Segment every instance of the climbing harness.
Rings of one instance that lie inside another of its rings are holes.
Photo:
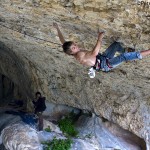
[[[106,58],[106,63],[109,68],[114,68],[110,65],[109,60],[110,59]]]
[[[110,64],[109,62],[109,58],[108,58],[105,56],[99,53],[96,57],[96,60],[95,65],[90,68],[88,74],[90,78],[94,78],[95,77],[95,73],[96,71],[99,72],[101,70],[106,72],[107,70],[106,71],[104,65],[106,65],[109,69],[109,71],[112,67],[113,68]]]
[[[102,59],[99,57],[98,59],[98,56],[100,56],[99,54],[97,57],[96,55],[96,61],[94,66],[93,67],[96,71],[100,71],[101,67],[101,65]]]
[[[108,58],[105,56],[99,53],[96,57],[96,62],[94,66],[92,67],[97,71],[99,71],[103,69],[103,65],[102,62],[105,61],[106,61],[106,65],[110,68],[112,68],[112,67],[109,62],[109,58]]]

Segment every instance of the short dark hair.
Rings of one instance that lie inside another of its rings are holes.
[[[38,93],[41,97],[41,93],[40,92],[36,92],[35,96],[36,95],[37,97]]]
[[[71,49],[70,48],[73,43],[72,41],[67,41],[62,45],[63,49],[63,50],[66,54],[71,55]]]

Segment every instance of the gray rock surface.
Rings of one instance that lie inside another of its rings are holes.
[[[28,125],[23,124],[19,123],[18,124],[14,124],[3,129],[2,134],[3,143],[6,149],[9,150],[41,150],[43,149],[42,146],[39,141],[38,134],[35,129],[32,128]]]
[[[94,115],[92,116],[94,117],[89,117],[82,115],[79,119],[77,123],[76,122],[77,129],[79,132],[79,137],[77,138],[72,138],[73,142],[71,146],[71,150],[100,150],[104,149],[111,150],[117,149],[126,150],[143,150],[145,149],[145,145],[141,145],[143,141],[134,135],[108,122],[109,126],[107,125],[107,127],[103,121],[99,118]],[[62,133],[58,127],[58,126],[46,120],[44,120],[44,129],[48,127],[49,126],[52,132],[40,131],[39,132],[30,126],[20,121],[18,122],[9,123],[2,131],[1,134],[2,141],[4,145],[7,150],[43,150],[43,144],[42,146],[41,142],[49,141],[52,141],[55,136],[58,139],[66,139],[66,138]],[[8,121],[8,118],[5,119]],[[14,116],[15,120],[16,116]],[[12,115],[7,115],[10,116]]]
[[[80,138],[83,139],[83,142],[88,141],[86,142],[93,143],[95,144],[92,144],[100,148],[101,149],[108,149],[112,150],[116,149],[127,150],[138,150],[145,149],[145,145],[144,140],[142,140],[133,134],[108,121],[104,121],[104,122],[98,117],[93,114],[92,117],[83,116],[83,115],[81,116],[76,124],[79,131]],[[88,146],[84,149],[88,150]],[[81,148],[76,148],[79,149]]]

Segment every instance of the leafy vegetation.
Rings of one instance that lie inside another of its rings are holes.
[[[52,142],[52,150],[69,150],[71,148],[72,140],[71,139],[67,139],[63,140],[64,139],[58,139],[54,138]]]
[[[58,122],[58,126],[59,126],[61,130],[65,135],[71,137],[69,136],[73,137],[77,137],[78,133],[78,132],[75,128],[74,124],[73,123],[74,121],[73,120],[75,116],[75,114],[74,113],[70,113],[69,115],[62,119]]]
[[[43,130],[46,130],[44,131],[51,132],[50,126],[49,126]]]
[[[43,149],[46,150],[69,150],[71,148],[72,140],[70,139],[58,139],[54,138],[51,142],[43,142],[42,144],[46,145],[47,146]]]
[[[76,121],[76,114],[73,112],[72,111],[69,115],[58,121],[58,126],[59,126],[61,131],[68,137],[68,139],[56,139],[56,136],[51,142],[49,141],[41,143],[44,145],[44,150],[69,150],[71,147],[72,142],[74,142],[69,138],[74,137],[77,137],[78,135],[78,131],[76,131],[74,124],[75,119]],[[50,132],[51,132],[51,131],[50,127],[49,127],[45,129],[45,131]]]

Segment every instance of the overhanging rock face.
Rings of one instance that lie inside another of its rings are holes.
[[[29,70],[25,68],[25,65],[23,61],[14,53],[12,49],[10,49],[2,42],[0,42],[0,72],[4,75],[8,77],[10,79],[16,84],[19,85],[19,88],[22,94],[26,97],[30,97],[30,78],[27,73],[28,71]],[[25,96],[26,95],[28,96]]]
[[[101,72],[96,74],[96,78],[90,79],[87,74],[89,69],[77,63],[75,59],[64,54],[63,52],[55,30],[52,25],[52,23],[57,21],[66,39],[76,40],[82,47],[91,50],[96,42],[97,34],[97,29],[107,30],[103,41],[102,52],[112,41],[111,36],[119,37],[119,39],[125,46],[129,46],[137,48],[137,50],[147,49],[150,47],[149,28],[150,23],[149,18],[149,6],[147,3],[144,7],[140,2],[124,0],[122,1],[117,0],[104,2],[100,0],[96,0],[91,2],[78,0],[66,1],[52,1],[48,0],[22,1],[18,0],[14,1],[2,0],[0,3],[0,44],[5,46],[11,51],[5,55],[1,55],[6,53],[5,48],[1,46],[0,61],[0,69],[1,73],[9,77],[22,88],[25,90],[30,98],[37,90],[41,91],[48,100],[58,104],[64,104],[83,109],[88,109],[105,118],[118,124],[128,130],[143,138],[148,142],[150,131],[150,121],[149,117],[150,113],[150,59],[149,57],[139,61],[135,62],[126,63],[112,71],[108,73]],[[21,67],[14,63],[10,63],[12,58],[11,54],[15,55],[14,61],[22,65]],[[9,63],[5,63],[6,59],[7,59]]]

